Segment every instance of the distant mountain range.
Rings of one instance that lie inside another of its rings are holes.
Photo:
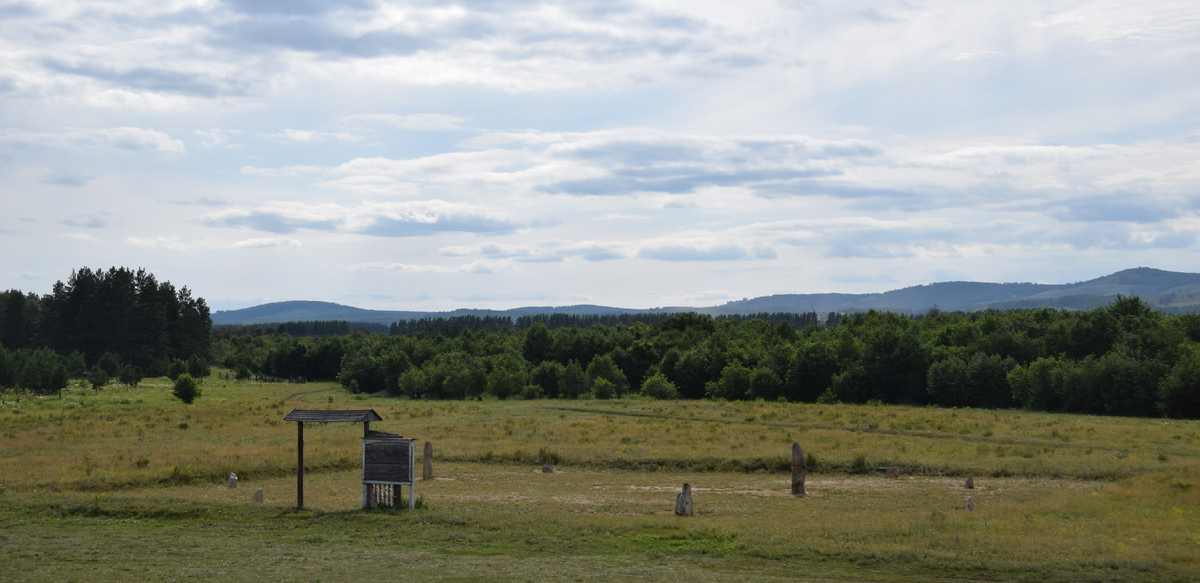
[[[597,315],[678,312],[693,312],[715,316],[763,313],[854,312],[872,309],[905,313],[922,313],[934,308],[944,311],[972,311],[988,309],[1028,309],[1041,307],[1084,310],[1109,304],[1118,295],[1136,295],[1153,307],[1165,312],[1200,312],[1200,274],[1174,272],[1142,267],[1122,271],[1088,281],[1068,284],[946,282],[921,285],[874,294],[781,294],[730,302],[714,307],[667,307],[648,309],[628,309],[591,305],[521,307],[507,310],[461,309],[447,312],[396,311],[370,310],[321,301],[290,301],[270,303],[237,310],[218,311],[211,315],[215,325],[281,323],[285,322],[338,320],[382,324],[424,318],[440,318],[466,315],[512,317],[546,314]]]

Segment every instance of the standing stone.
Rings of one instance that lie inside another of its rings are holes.
[[[794,495],[805,495],[806,462],[803,452],[797,441],[792,443],[792,472],[791,493]]]
[[[238,480],[237,474],[231,472],[229,475],[228,488],[236,488]]]
[[[542,473],[554,473],[554,471],[553,467],[549,466],[544,466],[540,469]]]
[[[681,493],[677,494],[675,509],[675,514],[679,516],[692,516],[694,512],[693,498],[691,488],[689,483],[684,483]]]
[[[262,488],[257,488],[253,496],[252,500],[257,503],[263,503],[264,501],[263,492]]]
[[[431,442],[426,441],[424,445],[423,454],[423,466],[422,479],[427,480],[432,479],[433,475],[432,463],[433,451]]]
[[[968,473],[964,486],[967,489],[974,489],[975,487],[972,475]]]
[[[975,508],[975,502],[973,498],[973,496],[969,496],[967,500],[967,507],[968,511],[973,511]]]
[[[893,479],[897,479],[899,476],[899,471],[898,467],[889,467],[885,468],[885,478]]]

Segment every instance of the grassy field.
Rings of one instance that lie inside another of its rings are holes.
[[[67,389],[61,397],[0,396],[0,581],[128,580],[341,581],[353,578],[445,580],[709,580],[916,581],[937,580],[1200,581],[1200,422],[1075,416],[1024,412],[770,403],[600,401],[419,402],[347,395],[336,386],[243,383],[209,378],[197,403],[188,407],[171,397],[167,380],[150,379],[137,388]],[[293,407],[375,408],[385,420],[373,426],[435,444],[435,479],[418,482],[419,509],[360,511],[359,425],[306,425],[306,510],[295,511],[295,425],[281,420]],[[805,498],[789,496],[790,443],[798,441],[815,462]],[[696,517],[673,516],[674,496],[685,481],[695,488]],[[235,490],[224,485],[230,470],[243,478]],[[885,479],[881,469],[899,467],[900,479]],[[976,477],[976,491],[961,487],[968,472]],[[264,489],[265,504],[250,501],[255,488]],[[968,494],[976,500],[975,512],[965,510]]]

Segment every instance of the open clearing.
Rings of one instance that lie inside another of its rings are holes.
[[[904,407],[762,403],[619,401],[418,402],[347,395],[334,385],[290,385],[225,382],[212,378],[193,406],[173,401],[163,379],[150,379],[138,388],[68,389],[63,398],[4,395],[0,402],[0,579],[7,581],[129,580],[328,581],[413,577],[424,580],[714,580],[907,581],[943,580],[1200,581],[1200,422]],[[306,426],[306,510],[295,511],[295,425],[281,420],[292,407],[374,408],[385,418],[376,428],[434,442],[436,479],[418,482],[419,509],[360,512],[359,425]],[[804,499],[788,495],[790,442],[799,441],[817,462]],[[696,517],[674,517],[674,495],[685,481],[694,485]],[[883,466],[901,467],[900,479],[883,479]],[[229,470],[243,478],[236,490],[224,486]],[[961,487],[968,471],[976,477],[977,490]],[[265,490],[265,504],[250,501],[256,487]],[[974,512],[965,509],[968,494],[978,503]]]

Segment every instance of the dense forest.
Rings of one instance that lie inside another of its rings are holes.
[[[1200,417],[1200,314],[1164,316],[1135,297],[1123,297],[1106,307],[1080,312],[1043,309],[957,313],[932,312],[914,317],[874,311],[846,316],[832,314],[821,323],[816,314],[760,315],[765,317],[716,319],[695,314],[651,315],[654,323],[567,325],[573,316],[531,318],[522,322],[474,317],[396,324],[388,335],[362,333],[321,337],[297,337],[264,329],[254,334],[216,333],[212,350],[216,361],[245,375],[256,373],[280,378],[337,379],[351,391],[430,399],[499,398],[606,398],[638,393],[657,398],[700,398],[901,403],[990,408],[1023,407],[1037,410],[1151,416]]]
[[[70,376],[105,374],[121,380],[191,371],[206,374],[209,361],[229,368],[242,378],[253,375],[290,380],[336,380],[351,391],[421,399],[528,398],[616,398],[637,393],[651,398],[785,400],[795,402],[873,402],[1151,416],[1200,417],[1200,314],[1163,315],[1136,297],[1120,297],[1109,306],[1083,311],[1041,309],[947,313],[934,310],[916,317],[873,311],[855,314],[764,314],[715,318],[689,313],[586,316],[556,314],[518,318],[466,316],[397,322],[388,328],[340,322],[294,322],[268,326],[230,326],[213,329],[206,302],[140,271],[113,268],[105,273],[82,268],[44,297],[13,291],[0,294],[0,385],[47,391],[61,387]]]
[[[94,372],[127,381],[144,375],[159,376],[167,373],[171,363],[192,361],[194,370],[203,370],[199,363],[208,361],[212,324],[209,310],[203,298],[193,298],[187,286],[178,290],[168,282],[160,282],[148,271],[114,267],[106,271],[83,268],[73,272],[67,282],[57,281],[50,294],[40,296],[15,290],[0,293],[0,386],[16,386],[45,391],[57,390],[66,384],[67,379]]]

